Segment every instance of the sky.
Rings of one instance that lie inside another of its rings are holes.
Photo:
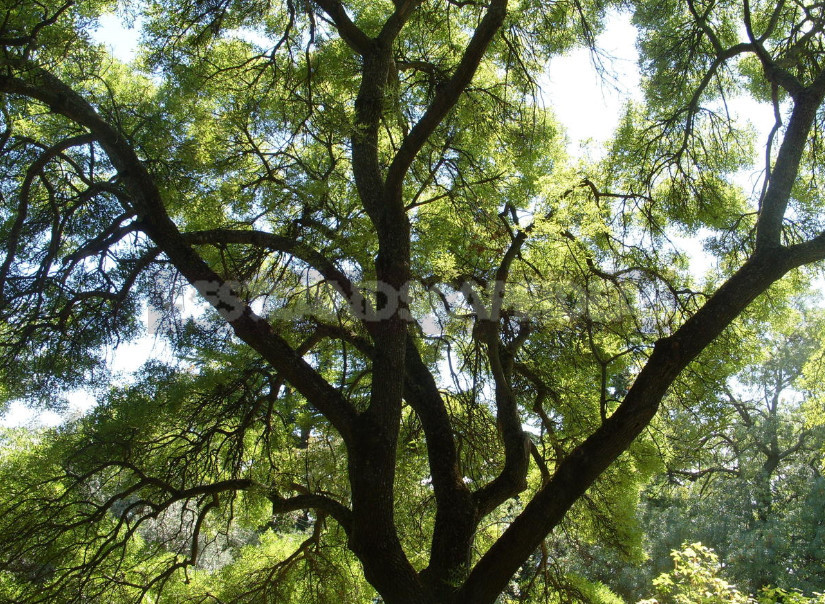
[[[568,150],[574,157],[597,158],[603,155],[604,149],[618,123],[622,109],[628,100],[641,100],[640,74],[637,66],[636,35],[628,13],[612,13],[605,30],[597,39],[601,62],[616,78],[608,82],[598,73],[590,50],[586,48],[576,49],[551,61],[541,82],[543,102],[553,109],[559,121],[566,129],[568,140]],[[133,58],[139,37],[138,27],[124,27],[116,14],[101,16],[99,29],[93,33],[93,38],[108,47],[117,59],[127,63]],[[127,372],[150,356],[163,355],[165,350],[163,342],[150,334],[137,341],[107,352],[107,359],[114,371]],[[7,413],[0,420],[0,426],[43,425],[56,425],[62,421],[61,415],[51,411],[34,411],[19,403],[13,403]],[[82,413],[95,405],[91,395],[78,391],[70,396],[69,416]],[[696,254],[698,270],[704,270],[700,244],[696,241],[683,241]],[[745,110],[750,112],[759,119],[758,108],[745,106]],[[749,175],[743,175],[743,184],[748,182]]]
[[[92,35],[93,39],[99,43],[106,45],[115,57],[123,62],[128,62],[134,57],[140,34],[138,27],[124,27],[123,23],[120,17],[113,13],[101,15],[99,22],[100,26]]]
[[[599,156],[602,147],[610,138],[618,123],[622,109],[628,100],[641,101],[640,75],[637,64],[638,56],[635,46],[636,32],[630,21],[630,13],[614,13],[608,21],[606,29],[597,39],[596,45],[600,52],[599,59],[608,72],[615,74],[615,78],[608,82],[597,72],[591,51],[587,48],[579,48],[551,60],[545,78],[541,83],[544,100],[554,111],[559,122],[565,126],[569,140],[568,151],[577,156]]]
[[[635,43],[636,33],[630,22],[630,13],[614,13],[609,20],[606,30],[596,39],[602,61],[609,71],[616,74],[616,79],[608,84],[597,72],[589,49],[583,48],[572,51],[550,62],[545,80],[541,82],[545,102],[554,109],[559,120],[567,129],[571,152],[578,155],[583,147],[594,151],[609,139],[618,121],[621,109],[628,99],[641,100]],[[133,58],[139,37],[138,28],[124,28],[119,17],[113,13],[100,18],[100,27],[93,35],[95,40],[109,47],[115,57],[126,63]]]

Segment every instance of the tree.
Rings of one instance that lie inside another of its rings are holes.
[[[402,0],[383,2],[216,0],[126,5],[144,18],[144,48],[136,65],[120,65],[90,41],[88,33],[107,4],[13,1],[3,4],[0,64],[3,235],[7,252],[1,268],[3,383],[7,400],[54,401],[72,387],[98,388],[102,403],[87,417],[50,433],[5,437],[1,583],[13,601],[140,600],[318,601],[370,597],[353,565],[386,603],[492,603],[568,513],[605,531],[655,453],[645,432],[668,389],[692,361],[708,356],[748,305],[785,275],[825,257],[820,195],[823,8],[799,2],[628,2],[640,31],[647,103],[629,108],[604,162],[576,168],[565,158],[559,129],[537,98],[536,83],[548,59],[572,45],[591,42],[609,7],[601,2]],[[149,364],[131,384],[107,378],[105,351],[139,333],[138,310],[148,301],[160,310],[174,358]],[[733,177],[750,163],[751,134],[726,111],[728,98],[743,94],[773,105],[777,123],[766,143],[763,189],[747,197]],[[719,275],[695,286],[673,236],[702,231],[719,262]],[[212,308],[185,320],[168,301],[194,287]],[[202,571],[209,551],[236,555],[211,581]],[[303,541],[276,537],[311,525]]]
[[[760,334],[761,353],[731,380],[726,380],[717,391],[717,414],[706,414],[702,425],[690,408],[681,409],[689,416],[680,435],[670,441],[675,447],[666,475],[650,491],[644,524],[649,527],[654,573],[663,571],[661,560],[687,538],[697,540],[714,549],[724,567],[724,577],[754,595],[767,586],[815,592],[825,579],[823,560],[822,490],[825,485],[821,472],[823,437],[822,426],[811,425],[804,412],[805,406],[821,396],[820,376],[813,366],[821,354],[821,315],[811,312],[789,312],[771,332]]]

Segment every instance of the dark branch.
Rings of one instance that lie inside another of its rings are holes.
[[[361,55],[365,55],[369,52],[373,42],[364,32],[357,27],[347,14],[342,4],[339,0],[315,0],[317,5],[322,8],[327,15],[331,18],[342,39],[354,50]]]

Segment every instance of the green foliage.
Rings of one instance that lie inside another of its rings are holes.
[[[820,604],[825,596],[816,593],[806,597],[800,590],[790,590],[774,587],[765,587],[759,590],[758,596],[749,596],[743,593],[734,585],[727,582],[722,576],[722,569],[715,551],[698,542],[689,544],[685,542],[679,550],[672,550],[671,555],[673,568],[669,572],[663,573],[652,581],[658,598],[642,600],[637,604]]]
[[[681,550],[674,550],[671,554],[673,561],[673,570],[656,578],[653,583],[659,598],[640,601],[639,604],[748,604],[754,601],[719,576],[720,567],[718,558],[714,552],[700,543],[685,543]]]
[[[676,604],[748,601],[720,576],[720,559],[728,578],[778,600],[822,581],[825,534],[821,531],[823,319],[799,302],[812,274],[801,269],[768,289],[790,270],[823,257],[822,35],[821,5],[670,0],[544,2],[209,0],[127,2],[10,0],[0,5],[0,261],[0,399],[60,409],[74,388],[93,392],[98,404],[88,414],[53,429],[4,431],[0,437],[0,599],[17,602],[406,602],[491,601],[619,603],[628,592],[616,577],[643,564],[646,544],[658,573],[664,553],[687,539],[688,521],[698,519],[717,555],[697,545],[674,555],[676,569],[656,581],[662,597]],[[564,130],[537,90],[548,62],[578,46],[593,46],[611,8],[632,11],[638,34],[645,100],[628,106],[603,159],[574,165],[566,153]],[[754,169],[755,132],[727,104],[742,94],[775,106],[778,138],[759,153],[768,164],[762,192],[742,190],[741,172]],[[128,66],[117,61],[90,36],[100,15],[113,9],[129,15],[142,30],[136,57]],[[158,317],[155,336],[164,352],[131,375],[112,374],[109,359],[140,336],[146,308]],[[694,274],[684,236],[699,236],[717,263],[707,275]],[[640,499],[647,499],[647,540],[636,511]],[[790,105],[812,102],[808,123]],[[410,287],[399,301],[380,287]],[[180,308],[198,290],[201,303]]]
[[[780,588],[768,587],[760,591],[758,601],[759,604],[820,604],[825,601],[825,596],[821,594],[815,594],[809,597],[804,596],[799,590],[785,590]]]

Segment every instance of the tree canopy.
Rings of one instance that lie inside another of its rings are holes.
[[[633,511],[642,486],[679,447],[691,426],[676,409],[722,425],[732,412],[757,418],[743,391],[723,397],[726,376],[754,367],[765,325],[787,317],[825,257],[825,212],[822,188],[825,81],[825,7],[819,3],[710,0],[508,0],[206,0],[125,2],[4,0],[0,10],[0,236],[6,244],[0,272],[0,380],[4,400],[58,408],[73,389],[93,391],[99,402],[89,413],[50,431],[4,431],[0,453],[0,597],[17,602],[359,602],[467,604],[558,600],[565,589],[613,598],[593,580],[547,573],[547,538],[633,543]],[[644,102],[629,104],[602,158],[576,161],[566,154],[564,130],[541,100],[539,85],[550,58],[594,41],[611,10],[629,11],[638,30]],[[141,26],[141,46],[133,63],[121,63],[90,36],[100,16],[115,9]],[[145,308],[152,308],[152,328],[170,347],[128,378],[110,371],[110,350],[143,334]],[[760,103],[776,122],[765,140],[730,107],[743,98]],[[705,276],[692,272],[685,238],[701,238],[713,265]],[[753,423],[747,455],[758,455],[768,420]],[[184,314],[176,301],[194,291],[203,305]],[[742,188],[742,173],[762,174],[753,190]]]

